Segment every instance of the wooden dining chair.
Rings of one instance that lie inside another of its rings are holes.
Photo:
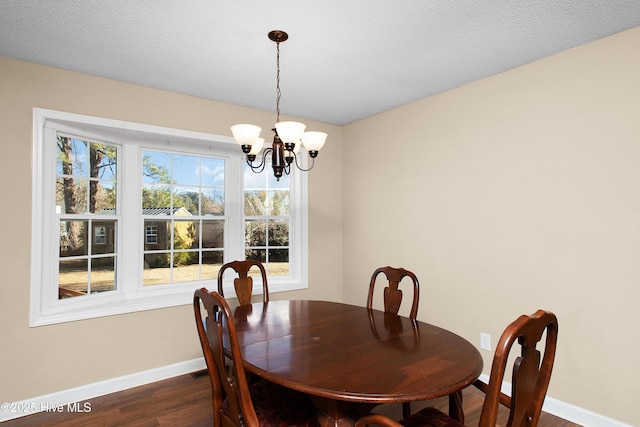
[[[234,287],[238,301],[240,305],[251,304],[253,288],[253,278],[249,276],[249,272],[253,267],[257,267],[261,275],[263,291],[263,302],[269,302],[269,295],[266,270],[261,262],[256,260],[247,259],[240,261],[232,261],[222,265],[218,273],[218,293],[224,297],[223,284],[223,277],[226,270],[231,269],[237,273],[238,277],[234,279]]]
[[[403,292],[399,289],[399,285],[404,277],[409,277],[413,283],[413,298],[409,317],[416,320],[419,300],[419,283],[415,274],[403,268],[396,268],[388,266],[376,269],[372,275],[369,287],[367,302],[367,308],[373,309],[373,302],[375,285],[377,280],[377,276],[382,273],[386,276],[388,283],[383,291],[384,299],[384,311],[396,314],[398,314],[402,300]]]
[[[488,385],[478,379],[474,385],[485,393],[485,397],[479,421],[479,427],[493,427],[496,425],[500,403],[509,409],[509,417],[504,427],[537,426],[550,380],[555,356],[558,328],[557,317],[552,313],[541,309],[532,315],[522,315],[507,327],[499,340],[494,356]],[[400,423],[380,414],[370,414],[360,418],[355,427],[364,427],[374,425],[389,427],[403,426],[408,427],[428,426],[433,427],[458,427],[463,425],[437,409],[429,407],[403,419]],[[511,376],[511,395],[509,396],[500,391],[505,375],[509,354],[516,341],[520,346],[520,356],[515,359]],[[542,338],[545,334],[544,357],[536,347]]]
[[[213,425],[217,427],[301,426],[315,427],[319,426],[314,405],[306,395],[285,388],[264,380],[255,381],[250,386],[247,380],[232,314],[224,298],[216,292],[210,292],[203,288],[195,291],[193,303],[197,330],[207,367],[212,389]],[[223,344],[228,347],[226,351],[233,363],[227,366],[225,362],[225,350]],[[207,315],[202,311],[203,306]]]
[[[382,273],[386,276],[388,283],[383,290],[384,311],[389,313],[398,314],[401,304],[403,296],[403,292],[399,289],[399,285],[403,278],[408,277],[412,280],[413,288],[413,298],[409,318],[416,320],[419,300],[419,281],[414,273],[403,268],[396,268],[389,266],[377,268],[372,275],[370,282],[367,300],[367,308],[372,309],[373,307],[374,291],[377,280],[377,276]],[[408,416],[410,413],[410,403],[407,402],[403,404],[403,416]]]

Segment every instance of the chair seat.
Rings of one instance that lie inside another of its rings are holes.
[[[260,426],[269,427],[319,427],[315,406],[307,396],[260,378],[250,385],[250,394]],[[223,410],[228,410],[228,400],[223,401]]]
[[[402,420],[400,423],[406,427],[464,427],[463,425],[446,414],[432,407],[428,407],[421,410]]]

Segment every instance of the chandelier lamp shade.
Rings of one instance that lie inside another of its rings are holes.
[[[292,121],[280,121],[280,100],[281,96],[280,83],[280,43],[288,40],[288,35],[285,31],[275,30],[268,33],[268,38],[276,43],[276,122],[273,129],[274,135],[272,145],[263,149],[265,139],[260,137],[261,127],[251,124],[238,124],[231,127],[232,135],[246,155],[246,161],[253,172],[261,174],[268,162],[267,158],[270,154],[274,176],[279,180],[283,174],[289,175],[293,164],[302,171],[308,171],[313,168],[318,153],[323,146],[328,135],[324,132],[306,131],[306,124]],[[311,165],[307,168],[302,167],[298,161],[298,154],[302,144],[311,159]],[[262,151],[261,159],[258,163],[256,161]]]

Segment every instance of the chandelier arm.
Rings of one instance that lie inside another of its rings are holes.
[[[261,163],[258,165],[253,165],[253,162],[246,159],[247,164],[251,169],[254,173],[261,173],[265,168],[267,163],[266,160],[268,153],[272,151],[272,148],[266,148],[263,152],[262,159]]]
[[[314,166],[315,164],[315,158],[311,158],[311,160],[312,162],[310,167],[306,169],[301,167],[298,162],[298,157],[295,152],[291,152],[293,155],[296,167],[300,170],[304,172],[310,171]]]

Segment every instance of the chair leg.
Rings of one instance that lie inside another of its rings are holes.
[[[411,411],[410,402],[403,402],[402,405],[403,414],[403,418],[406,418],[410,416],[411,415]]]

